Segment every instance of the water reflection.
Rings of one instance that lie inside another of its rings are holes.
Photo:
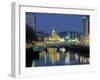
[[[39,59],[35,60],[32,61],[32,66],[49,66],[64,65],[71,65],[84,64],[88,64],[89,62],[89,56],[87,56],[81,55],[86,53],[81,53],[83,54],[75,52],[70,50],[66,50],[65,52],[64,48],[63,48],[59,50],[56,49],[58,48],[47,48],[47,50],[41,50],[39,54]]]
[[[66,52],[65,57],[65,64],[70,64],[70,53],[68,52]]]

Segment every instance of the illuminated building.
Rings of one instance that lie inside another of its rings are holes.
[[[83,21],[83,35],[87,36],[88,34],[89,36],[89,17],[87,15],[86,17],[82,17]]]
[[[52,43],[63,42],[64,40],[64,38],[60,38],[60,37],[54,29],[53,28],[52,32],[51,32],[49,37],[44,39],[46,40],[46,41],[50,43]]]
[[[89,36],[90,38],[89,33],[89,16],[85,16],[87,17],[82,17],[83,21],[83,32],[81,37],[81,41],[85,44],[89,45]]]
[[[60,38],[55,30],[52,30],[52,31],[49,37],[49,40],[54,42],[59,41],[60,41]]]
[[[79,42],[80,33],[76,32],[67,32],[65,36],[64,35],[64,39],[68,42]]]
[[[44,38],[45,42],[50,43],[54,43],[67,42],[72,43],[70,42],[76,43],[80,43],[79,37],[80,39],[80,33],[76,32],[69,32],[71,31],[65,32],[60,32],[59,34],[53,29],[50,34],[47,38]]]

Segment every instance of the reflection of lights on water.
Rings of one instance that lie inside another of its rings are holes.
[[[84,59],[81,55],[80,58],[80,63],[84,63]]]
[[[80,63],[89,63],[89,58],[88,58],[81,56],[80,57]]]
[[[68,51],[65,56],[65,64],[70,64],[70,53]]]
[[[49,57],[52,64],[55,64],[58,60],[59,62],[60,57],[59,53],[51,53],[49,54],[50,56]]]
[[[32,62],[32,66],[38,65],[42,65],[40,64],[45,65],[49,65],[47,64],[52,65],[54,65],[59,64],[59,65],[64,63],[65,64],[67,65],[72,64],[82,64],[89,63],[89,58],[88,57],[84,57],[82,56],[78,53],[73,53],[70,51],[65,52],[66,50],[66,49],[62,47],[63,48],[59,48],[59,50],[62,50],[60,54],[57,50],[57,48],[49,48],[47,49],[48,53],[44,50],[42,50],[39,54],[39,60],[38,61],[34,61]]]
[[[57,48],[47,48],[48,53],[56,53],[57,52]]]
[[[55,64],[58,60],[59,62],[60,57],[58,52],[57,54],[57,48],[48,48],[47,51],[48,49],[49,58],[52,64]]]
[[[35,62],[33,60],[32,62],[32,67],[34,67],[35,66]]]
[[[79,60],[79,56],[76,52],[75,54],[75,59],[78,60]]]
[[[60,51],[64,53],[66,50],[64,47],[59,49],[61,50]]]
[[[60,59],[60,54],[58,52],[57,55],[58,53],[57,57],[57,61],[61,60]]]
[[[44,56],[44,61],[46,65],[47,59],[46,60],[47,56],[45,55]]]
[[[88,64],[90,61],[89,57],[87,60]]]

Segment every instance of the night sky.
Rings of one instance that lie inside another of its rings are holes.
[[[82,24],[83,26],[82,21],[82,15],[78,15],[64,14],[58,14],[44,13],[37,13],[27,12],[26,15],[26,24],[30,25],[30,27],[31,25],[33,29],[35,26],[35,22],[36,24],[36,30],[39,31],[43,31],[47,33],[49,33],[53,30],[51,29],[54,29],[58,32],[69,31],[82,32]],[[36,23],[35,20],[35,15],[36,17]]]

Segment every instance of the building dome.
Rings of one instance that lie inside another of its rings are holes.
[[[53,28],[52,33],[55,33],[57,31],[54,29]]]
[[[55,29],[53,29],[50,34],[49,39],[51,42],[56,42],[60,40],[60,38]]]

